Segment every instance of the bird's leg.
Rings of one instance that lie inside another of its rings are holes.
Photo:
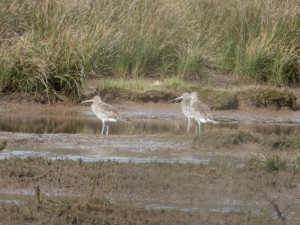
[[[105,125],[107,126],[106,131],[106,135],[108,135],[109,129],[109,124]]]
[[[201,132],[201,123],[198,121],[197,120],[199,129],[199,135]]]
[[[188,116],[188,124],[187,133],[189,133],[190,125],[190,118]]]
[[[105,121],[101,121],[103,122],[102,132],[101,130],[101,134],[102,136],[105,128]]]

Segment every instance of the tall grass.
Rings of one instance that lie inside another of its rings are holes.
[[[51,93],[53,90],[67,94],[73,98],[79,98],[81,94],[81,86],[86,77],[111,77],[125,78],[177,76],[189,80],[202,79],[217,70],[235,73],[246,81],[257,82],[265,81],[276,84],[281,83],[294,83],[299,81],[300,35],[299,5],[296,0],[276,1],[228,0],[224,1],[212,0],[185,0],[181,1],[171,0],[164,1],[158,0],[106,0],[100,1],[94,0],[36,1],[26,0],[22,1],[0,0],[0,90],[8,92],[17,91]]]
[[[299,40],[300,36],[299,4],[295,1],[261,1],[257,0],[252,2],[240,1],[237,5],[237,9],[230,13],[225,34],[223,37],[223,65],[235,71],[238,75],[247,80],[260,82],[265,81],[275,84],[286,84],[299,82],[299,76],[300,72],[299,68],[300,44]]]

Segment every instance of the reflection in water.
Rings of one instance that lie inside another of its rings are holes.
[[[16,132],[31,133],[36,133],[40,134],[47,133],[72,133],[95,134],[100,134],[102,127],[102,122],[95,117],[71,116],[55,116],[57,117],[49,116],[38,116],[36,115],[33,117],[29,115],[25,116],[9,115],[2,115],[0,118],[0,131]],[[177,121],[179,120],[170,121],[142,119],[134,120],[128,123],[124,122],[110,123],[110,134],[134,134],[157,133],[161,133],[178,132],[185,125],[184,121]]]
[[[48,133],[68,133],[97,134],[101,134],[102,124],[100,120],[93,116],[86,116],[80,115],[76,116],[72,115],[72,116],[63,115],[59,116],[35,115],[33,116],[29,114],[22,115],[12,114],[2,114],[0,117],[0,131],[31,133],[43,134]],[[129,123],[124,122],[110,123],[110,130],[111,134],[146,134],[169,133],[177,134],[186,132],[187,121],[182,119],[165,120],[153,119],[132,119]],[[300,134],[300,128],[299,124],[267,123],[263,123],[259,122],[255,123],[236,122],[230,121],[224,121],[217,124],[204,124],[202,129],[206,130],[222,128],[236,129],[245,128],[249,129],[255,132],[264,133],[289,134],[294,131],[298,131]],[[195,128],[195,124],[192,125],[191,131]]]

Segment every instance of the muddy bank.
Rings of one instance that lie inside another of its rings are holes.
[[[249,86],[224,88],[207,86],[208,87],[194,87],[186,89],[154,90],[150,90],[142,92],[129,91],[125,89],[113,88],[96,89],[92,92],[86,92],[80,99],[89,99],[98,93],[107,103],[118,103],[126,101],[141,103],[171,103],[173,99],[179,96],[184,92],[198,91],[200,95],[200,99],[214,110],[245,110],[258,109],[281,110],[299,110],[300,106],[298,98],[299,98],[300,88],[289,89],[261,86]],[[78,104],[80,101],[75,102],[62,95],[50,92],[46,95],[38,94],[25,94],[17,93],[10,95],[6,95],[2,94],[0,104],[4,106],[9,104],[42,105],[49,104],[53,105]]]
[[[93,192],[95,196],[108,196],[113,199],[138,201],[140,200],[172,202],[185,202],[195,206],[200,204],[209,203],[221,203],[229,199],[247,203],[267,204],[268,200],[275,199],[285,202],[295,200],[300,190],[299,181],[299,176],[287,169],[283,169],[277,172],[271,173],[262,169],[231,168],[217,164],[203,165],[172,163],[148,163],[138,164],[132,163],[98,162],[88,163],[80,160],[76,161],[70,160],[56,160],[52,161],[41,158],[34,158],[20,159],[14,158],[1,161],[1,166],[0,170],[2,175],[0,182],[1,191],[6,190],[10,193],[16,193],[20,190],[27,190],[28,193],[34,193],[36,185],[39,185],[43,193],[49,195],[53,195],[82,196],[86,197],[90,195],[94,182],[96,182]]]
[[[239,224],[266,225],[270,224],[279,225],[287,224],[286,220],[279,219],[275,219],[269,214],[262,216],[252,216],[251,213],[235,212],[223,213],[202,211],[200,212],[186,212],[162,209],[160,210],[147,210],[128,204],[123,204],[111,202],[104,198],[88,200],[78,199],[52,199],[44,199],[39,205],[36,200],[27,201],[21,205],[0,205],[0,218],[3,224],[38,224],[45,223],[50,225],[53,224],[117,224],[121,225],[132,224],[142,225],[147,224],[159,224],[164,225],[168,224],[172,225],[176,224],[180,225],[185,224],[205,224],[209,225],[218,224],[232,224],[239,220]],[[288,220],[288,224],[297,224],[297,221]]]
[[[258,152],[271,151],[292,151],[293,149],[292,132],[286,134],[280,133],[282,134],[266,133],[260,132],[243,129],[239,129],[235,130],[231,129],[216,129],[204,133],[200,135],[196,135],[193,140],[193,147],[202,151],[206,151],[208,149],[215,149],[216,151],[225,149],[232,150],[239,148],[244,148],[248,145],[252,145],[252,148],[257,148]]]
[[[44,198],[40,201],[35,198],[31,200],[27,200],[23,204],[17,205],[12,204],[0,205],[0,218],[3,224],[39,224],[43,223],[51,225],[54,224],[106,224],[131,225],[135,224],[140,225],[152,224],[163,225],[202,224],[206,225],[223,224],[235,224],[238,220],[238,224],[261,225],[275,224],[274,225],[295,224],[299,221],[277,219],[267,212],[263,215],[254,215],[249,212],[232,212],[222,213],[218,212],[196,211],[186,212],[182,211],[161,209],[153,210],[149,210],[129,204],[124,204],[109,200],[103,197],[102,198],[86,199],[74,198],[70,199],[62,198]]]
[[[106,219],[111,215],[119,217],[118,213],[128,210],[125,203],[131,202],[131,204],[141,201],[169,204],[184,203],[192,208],[197,208],[198,210],[185,213],[172,210],[168,213],[164,210],[150,211],[138,210],[143,216],[151,221],[151,214],[166,220],[169,224],[181,218],[176,216],[172,219],[172,215],[183,215],[189,224],[196,224],[203,219],[202,215],[208,215],[206,223],[218,222],[225,218],[239,219],[248,218],[255,224],[262,224],[254,222],[256,218],[266,219],[275,212],[270,202],[274,202],[282,208],[287,205],[291,206],[290,213],[300,204],[299,199],[300,188],[299,183],[299,176],[288,170],[283,170],[271,173],[261,169],[231,169],[217,164],[204,166],[200,165],[185,164],[145,163],[141,164],[106,162],[87,163],[80,161],[71,161],[67,160],[51,161],[40,158],[17,159],[2,160],[0,170],[1,175],[0,186],[2,187],[0,191],[9,190],[8,193],[25,193],[34,195],[38,185],[42,194],[41,200],[44,204],[40,207],[29,204],[22,206],[14,206],[14,208],[23,208],[34,217],[38,217],[46,211],[50,210],[54,216],[60,213],[53,212],[54,206],[47,199],[53,200],[54,196],[78,196],[84,199],[95,198],[107,198],[111,203],[102,203],[84,200],[65,203],[60,199],[56,205],[62,204],[74,208],[87,204],[95,205],[85,212],[90,215],[102,208],[104,204],[110,209]],[[221,205],[230,202],[234,208],[237,203],[239,208],[248,204],[250,210],[226,215],[219,213],[217,221],[212,218],[213,213],[209,210],[203,210],[209,205]],[[255,205],[265,212],[263,214],[251,215],[251,208]],[[72,215],[71,211],[64,209],[61,215]],[[2,210],[8,210],[10,206],[2,206]],[[137,210],[129,206],[130,212]],[[10,210],[13,216],[15,210]],[[120,203],[122,207],[116,208]]]
[[[18,157],[40,156],[52,159],[58,158],[81,159],[88,161],[107,160],[111,159],[124,162],[132,160],[137,162],[150,161],[172,162],[177,161],[181,162],[208,163],[213,160],[218,156],[223,156],[222,164],[228,160],[238,161],[234,163],[243,164],[251,154],[256,153],[267,155],[274,155],[289,156],[291,162],[294,162],[296,156],[293,147],[293,141],[291,136],[294,129],[287,129],[285,134],[279,131],[279,134],[273,133],[265,133],[265,129],[257,132],[246,129],[213,128],[204,132],[199,135],[180,133],[169,134],[165,133],[161,134],[135,134],[103,136],[95,134],[42,134],[7,132],[0,132],[0,142],[5,142],[6,146],[0,156],[1,159],[17,156]]]

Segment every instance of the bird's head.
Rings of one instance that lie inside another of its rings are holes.
[[[198,99],[198,93],[196,92],[192,92],[190,95],[191,98]]]
[[[175,102],[176,100],[176,102],[180,100],[181,100],[185,99],[183,100],[188,99],[190,98],[190,94],[186,92],[184,93],[180,96],[174,99]]]
[[[101,101],[101,97],[97,95],[95,96],[91,99],[90,100],[86,100],[80,103],[94,102],[92,103],[99,102]]]

